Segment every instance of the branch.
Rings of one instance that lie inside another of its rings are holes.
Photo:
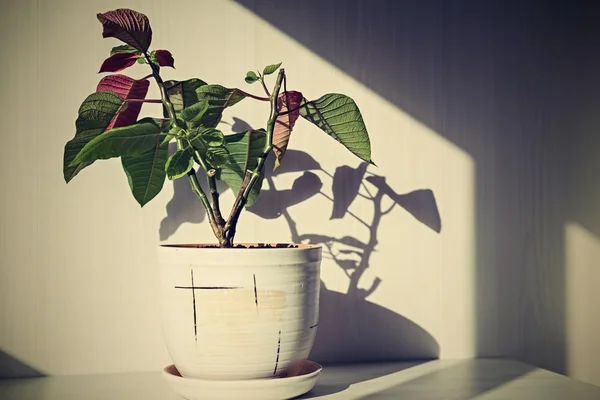
[[[200,156],[200,154],[196,151],[197,158],[198,158],[202,167],[205,171],[207,177],[207,181],[211,195],[212,199],[212,208],[216,222],[221,230],[221,234],[225,225],[225,221],[222,215],[219,202],[219,193],[216,187],[216,171],[213,169],[207,169],[206,165]]]
[[[263,169],[266,160],[273,147],[273,137],[275,124],[279,114],[277,108],[277,100],[281,87],[282,82],[285,75],[283,67],[279,71],[273,92],[269,99],[271,106],[270,116],[267,124],[266,141],[263,151],[257,161],[257,165],[253,171],[247,170],[242,185],[238,194],[231,213],[226,223],[225,228],[226,241],[228,246],[233,246],[233,242],[239,217],[243,209],[246,204],[251,191],[258,180]]]
[[[162,100],[160,99],[126,99],[125,102],[134,103],[162,103]]]
[[[235,94],[240,93],[245,96],[248,97],[258,100],[263,101],[270,101],[270,98],[268,98],[256,96],[236,88],[234,89],[233,89],[223,106],[224,110],[227,106],[228,108],[229,103]]]
[[[223,225],[218,223],[216,215],[199,183],[194,169],[193,168],[188,172],[188,176],[192,190],[200,200],[203,205],[208,216],[209,221],[215,235],[221,245],[224,243]],[[178,127],[183,130],[184,128],[178,125],[175,109],[169,97],[168,92],[156,66],[150,61],[149,55],[145,53],[145,57],[152,70],[152,73],[159,87],[161,95],[161,100],[168,113],[171,122],[171,126]],[[180,146],[181,139],[178,139],[178,146]],[[198,160],[202,160],[200,156]],[[210,185],[210,178],[209,180],[209,187]]]
[[[191,185],[192,191],[200,200],[205,208],[206,209],[210,224],[213,230],[213,232],[222,245],[223,232],[222,234],[221,228],[217,223],[213,214],[211,211],[211,206],[206,195],[200,186],[194,168],[192,168],[187,174]]]
[[[264,77],[261,77],[260,81],[263,88],[268,97],[272,96],[271,95],[269,91],[264,82]]]

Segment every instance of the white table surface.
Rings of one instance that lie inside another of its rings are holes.
[[[473,360],[440,360],[425,362],[411,362],[332,366],[325,366],[316,387],[310,392],[298,399],[354,399],[461,400],[466,399],[489,400],[589,400],[600,400],[600,387],[576,381],[567,377],[521,363],[508,360],[477,359]],[[35,378],[0,380],[0,399],[5,400],[142,400],[182,400],[169,389],[159,372],[142,372],[138,373]]]

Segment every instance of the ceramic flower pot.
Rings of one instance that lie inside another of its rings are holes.
[[[183,377],[222,380],[241,380],[282,376],[293,374],[307,358],[312,347],[318,326],[321,246],[293,245],[286,247],[258,248],[251,244],[245,244],[237,248],[216,248],[205,245],[163,245],[158,249],[161,274],[162,316],[164,338],[175,367]]]

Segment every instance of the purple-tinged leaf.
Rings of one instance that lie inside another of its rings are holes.
[[[302,93],[295,91],[288,91],[279,95],[277,103],[277,108],[279,113],[287,113],[277,118],[273,134],[273,150],[276,156],[274,169],[276,169],[280,164],[285,154],[293,127],[300,114],[299,108],[303,100],[303,96]]]
[[[97,14],[97,18],[103,24],[103,38],[113,37],[118,39],[138,50],[144,53],[147,52],[152,40],[152,32],[148,18],[143,14],[130,9],[117,9],[115,10]]]
[[[144,100],[147,94],[150,82],[146,79],[142,80],[135,80],[127,76],[119,74],[105,76],[99,83],[96,91],[99,92],[108,90],[115,93],[124,100]],[[137,121],[143,102],[125,102],[126,107],[122,107],[115,114],[110,123],[105,130],[106,131],[116,127],[120,127],[134,124]]]
[[[117,72],[127,68],[133,65],[139,57],[135,52],[128,53],[116,53],[111,56],[104,61],[100,69],[99,73],[108,72]]]
[[[174,65],[174,59],[171,53],[167,50],[157,50],[153,53],[155,53],[156,60],[159,66],[164,67],[170,67],[175,68]]]

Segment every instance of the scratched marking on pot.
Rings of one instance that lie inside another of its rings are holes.
[[[197,346],[197,341],[198,337],[197,330],[198,323],[196,301],[196,290],[207,290],[211,291],[216,290],[225,290],[225,295],[228,289],[241,289],[241,287],[227,286],[194,286],[194,278],[193,269],[190,270],[191,280],[191,286],[174,286],[175,289],[187,289],[192,291],[193,313],[193,317],[194,337]]]
[[[277,349],[277,353],[275,366],[274,370],[273,375],[276,375],[278,366],[279,359],[281,347],[281,330],[279,330],[279,335]]]
[[[258,296],[257,291],[256,278],[256,274],[253,274],[254,286],[254,291],[256,307],[257,315],[258,313]]]

